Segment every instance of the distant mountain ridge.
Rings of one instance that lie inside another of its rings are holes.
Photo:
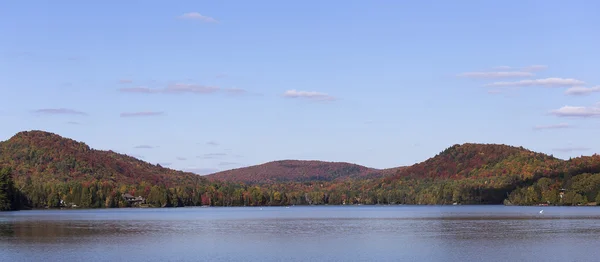
[[[302,182],[314,180],[325,181],[333,181],[346,178],[367,179],[385,178],[386,182],[401,179],[413,178],[418,179],[463,179],[469,177],[475,177],[498,176],[517,173],[527,176],[531,176],[537,172],[548,171],[559,166],[563,160],[541,153],[534,152],[525,148],[499,144],[484,144],[466,143],[460,145],[456,144],[444,150],[440,153],[422,162],[409,166],[384,169],[376,169],[344,162],[334,162],[295,160],[287,160],[275,161],[253,166],[224,171],[205,176],[212,180],[216,180],[256,184],[265,183]]]
[[[258,165],[219,172],[205,176],[212,180],[249,183],[253,184],[291,182],[322,181],[332,181],[347,178],[374,178],[392,174],[399,168],[381,170],[345,162],[330,162],[311,160],[279,160]]]

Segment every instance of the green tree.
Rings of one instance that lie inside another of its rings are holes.
[[[11,174],[11,170],[8,168],[2,168],[0,171],[0,211],[14,210],[17,208],[15,204],[16,196],[16,190],[15,190]]]

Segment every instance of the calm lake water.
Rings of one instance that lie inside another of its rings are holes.
[[[379,206],[305,207],[295,206],[290,208],[278,207],[141,209],[63,210],[20,211],[0,213],[0,261],[466,261],[599,261],[597,249],[600,245],[600,207],[516,207],[494,206]]]

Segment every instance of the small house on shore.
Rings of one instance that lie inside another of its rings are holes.
[[[566,189],[562,188],[559,190],[559,196],[561,200],[562,200],[566,191]]]
[[[143,204],[145,203],[145,199],[141,196],[135,197],[133,195],[126,193],[124,194],[122,194],[123,199],[124,199],[129,203],[133,205],[136,204]]]

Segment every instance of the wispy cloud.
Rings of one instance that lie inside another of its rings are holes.
[[[119,83],[124,84],[128,84],[133,83],[133,80],[129,79],[121,79],[120,78]]]
[[[220,161],[219,166],[238,166],[242,164],[235,162],[234,162],[221,162]]]
[[[81,123],[79,122],[73,121],[70,121],[66,122],[67,124],[74,125],[81,125]]]
[[[173,164],[170,162],[162,162],[158,163],[160,166],[170,166]]]
[[[512,71],[499,71],[495,72],[468,72],[462,73],[458,75],[459,77],[472,78],[511,78],[530,77],[534,76],[534,74],[530,72]]]
[[[561,148],[554,148],[553,151],[562,152],[571,152],[582,151],[586,151],[590,150],[590,148],[584,147],[565,147]]]
[[[544,70],[548,68],[548,66],[544,65],[532,65],[530,66],[525,67],[521,70],[526,71],[540,71]]]
[[[218,91],[219,89],[218,87],[208,86],[199,85],[193,84],[172,84],[167,87],[164,91],[164,92],[169,93],[199,93],[203,94],[208,93],[212,93]]]
[[[188,169],[184,169],[184,171],[194,173],[200,175],[206,175],[215,173],[219,171],[218,169],[210,168],[186,168]]]
[[[221,158],[227,156],[227,154],[225,153],[209,153],[201,156],[198,156],[198,158],[206,159],[210,159]]]
[[[507,70],[511,70],[513,68],[510,66],[497,66],[492,69],[497,70],[503,70],[503,71]]]
[[[313,100],[324,101],[331,101],[335,100],[335,98],[325,93],[318,92],[312,91],[298,91],[294,89],[295,90],[289,90],[284,93],[283,96],[289,98],[300,98]]]
[[[593,93],[600,92],[600,86],[596,86],[594,87],[572,87],[566,90],[565,93],[567,95],[588,95]]]
[[[180,161],[184,161],[188,159],[184,157],[176,157],[176,159]]]
[[[544,125],[539,125],[534,127],[533,129],[536,130],[555,129],[561,129],[573,127],[570,124],[566,123],[558,123],[560,124]]]
[[[563,117],[579,117],[583,118],[600,116],[600,103],[597,104],[589,107],[581,106],[564,106],[558,109],[550,111],[550,113],[556,116]]]
[[[84,112],[71,109],[61,108],[48,108],[44,109],[39,109],[34,111],[34,113],[42,114],[55,115],[62,115],[60,114],[67,115],[86,115],[88,114]]]
[[[213,146],[217,146],[220,144],[218,142],[214,141],[210,141],[206,143],[206,145]]]
[[[535,76],[534,71],[539,71],[543,70],[548,67],[544,65],[532,65],[521,68],[521,69],[509,66],[498,66],[493,68],[494,71],[487,71],[489,70],[481,71],[467,72],[457,75],[458,77],[473,78],[483,78],[487,79],[500,78],[519,78],[530,77]]]
[[[155,93],[176,94],[192,93],[199,94],[205,94],[217,92],[219,89],[219,87],[199,85],[195,84],[188,84],[178,83],[169,85],[165,88],[154,88],[142,87],[120,88],[119,92],[132,93],[155,94]]]
[[[226,88],[222,90],[230,94],[243,94],[247,93],[247,90],[239,88]]]
[[[145,111],[141,112],[124,112],[119,115],[122,117],[146,117],[159,116],[164,114],[164,112]]]
[[[215,23],[219,22],[217,20],[213,18],[208,16],[202,15],[200,13],[194,12],[188,12],[190,13],[186,13],[179,16],[179,18],[184,19],[191,20],[195,20],[210,23]]]
[[[566,78],[544,78],[546,79],[523,80],[511,82],[494,82],[485,86],[492,87],[517,87],[534,86],[555,87],[576,86],[585,84],[585,82],[576,79]]]
[[[139,149],[152,149],[156,147],[149,145],[137,145],[139,146],[135,146],[134,148]]]
[[[159,89],[153,89],[145,87],[131,87],[127,88],[120,88],[119,90],[120,92],[131,93],[143,93],[147,94],[154,93],[158,93],[158,90],[161,90]]]

